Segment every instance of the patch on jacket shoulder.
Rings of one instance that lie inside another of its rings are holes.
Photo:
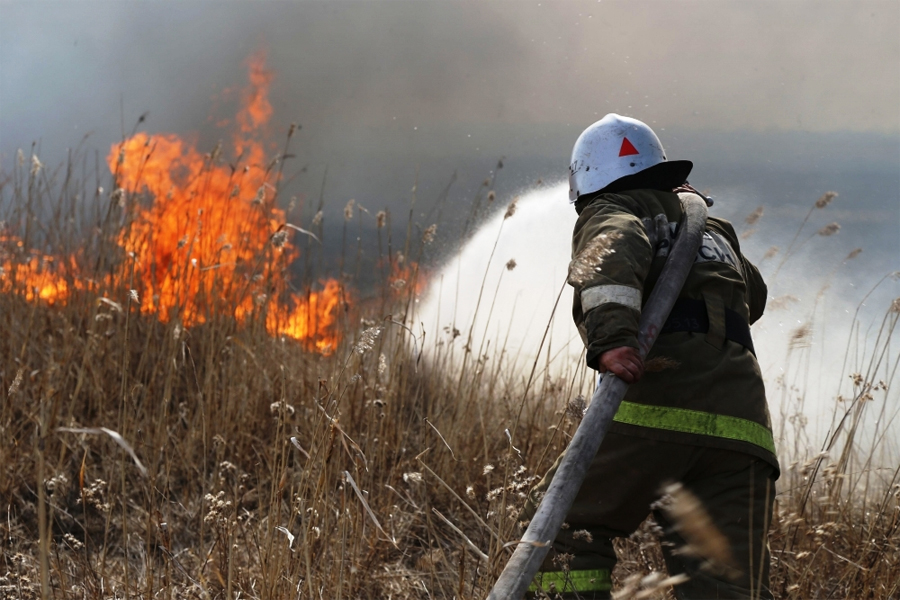
[[[715,232],[708,231],[704,233],[703,239],[694,263],[711,262],[719,262],[727,264],[740,271],[738,257],[728,241],[722,236]]]
[[[727,264],[740,271],[738,256],[726,238],[714,231],[706,231],[694,263],[719,262]],[[668,222],[665,228],[658,218],[665,215],[658,215],[655,220],[645,219],[644,224],[649,238],[656,250],[656,256],[664,258],[668,255],[678,228],[678,223]]]

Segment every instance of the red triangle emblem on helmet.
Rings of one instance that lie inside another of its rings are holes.
[[[623,137],[623,141],[620,150],[619,157],[641,154],[639,152],[627,138],[628,137]]]

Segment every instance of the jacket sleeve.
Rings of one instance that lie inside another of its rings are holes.
[[[767,287],[757,267],[742,255],[741,256],[744,277],[747,287],[747,302],[749,310],[749,323],[752,324],[761,318],[765,309],[767,298]]]
[[[575,289],[573,316],[586,345],[586,361],[588,366],[597,369],[599,356],[607,350],[623,346],[638,347],[638,326],[642,302],[642,290],[653,259],[653,250],[641,219],[637,216],[639,209],[634,201],[623,196],[610,194],[599,197],[583,210],[576,225],[573,238],[573,258],[569,271],[569,282]]]
[[[746,301],[748,309],[749,324],[756,322],[763,314],[767,298],[767,287],[757,267],[752,264],[742,253],[738,237],[731,223],[722,219],[710,218],[711,226],[718,226],[727,237],[729,242],[740,258],[741,274],[746,286]]]

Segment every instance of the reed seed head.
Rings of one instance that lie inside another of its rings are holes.
[[[222,149],[222,140],[219,140],[213,150],[210,154],[210,163],[216,163],[221,155]],[[124,160],[124,148],[123,151],[120,155],[120,160]]]
[[[517,208],[517,203],[519,199],[517,196],[512,201],[507,208],[506,212],[504,215],[504,220],[514,216]]]
[[[403,479],[406,483],[411,484],[419,484],[423,483],[423,475],[419,472],[408,472],[403,474]]]
[[[273,234],[271,239],[274,247],[279,249],[284,247],[287,241],[288,237],[288,232],[282,229]]]
[[[574,531],[572,535],[574,539],[583,540],[588,543],[593,543],[593,536],[589,531],[585,530],[578,530]]]
[[[710,561],[715,569],[734,574],[734,561],[728,541],[715,525],[704,506],[694,494],[678,483],[673,483],[664,488],[668,501],[663,503],[663,510],[672,520],[675,529],[684,537],[688,544],[687,548],[681,549],[684,553],[696,555]]]
[[[594,237],[569,265],[568,281],[570,285],[577,287],[582,285],[599,273],[604,259],[615,251],[612,247],[615,241],[621,238],[621,233],[613,232],[614,233],[602,234]]]
[[[804,323],[794,330],[791,334],[789,342],[789,347],[792,349],[809,346],[810,341],[811,331],[811,327],[809,323]]]
[[[120,188],[115,189],[111,195],[111,201],[115,204],[120,208],[124,208],[126,201],[126,194],[124,188],[118,187]]]
[[[752,213],[745,218],[745,223],[750,226],[755,225],[764,214],[764,206],[759,206],[761,207],[756,208]]]
[[[254,198],[251,203],[254,205],[261,205],[264,201],[266,196],[265,185],[260,186],[255,197]]]
[[[833,222],[824,226],[817,232],[817,235],[825,237],[833,235],[837,233],[840,229],[840,225],[836,222]]]
[[[790,305],[799,301],[798,297],[789,294],[787,295],[783,295],[775,298],[767,304],[767,309],[771,311],[781,310],[786,308]]]
[[[573,420],[580,421],[583,417],[587,407],[587,404],[584,396],[580,394],[569,401],[566,407],[566,415],[573,419]]]
[[[382,330],[381,326],[375,326],[364,330],[356,347],[355,348],[355,352],[361,355],[372,349],[375,342]]]
[[[296,411],[295,407],[287,403],[282,400],[282,401],[271,403],[269,408],[271,414],[275,415],[279,415],[283,412],[288,415],[294,415]]]
[[[69,533],[65,533],[63,537],[64,542],[74,551],[80,551],[85,545],[73,535]]]
[[[20,389],[23,380],[24,368],[19,368],[13,381],[8,390],[8,396],[10,397],[17,393]]]
[[[815,208],[821,209],[827,206],[840,194],[834,191],[826,191],[815,203]]]
[[[424,231],[422,239],[423,244],[427,245],[433,242],[436,232],[437,224],[433,224]]]

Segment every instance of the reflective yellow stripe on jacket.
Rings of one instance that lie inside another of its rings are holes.
[[[606,569],[598,569],[594,570],[576,570],[539,573],[529,588],[531,592],[539,591],[560,593],[565,592],[584,592],[607,591],[611,590],[612,586],[610,570]]]
[[[762,425],[745,419],[686,409],[648,405],[623,401],[614,418],[615,422],[658,429],[710,436],[747,442],[751,443],[775,454],[775,446],[772,432]]]

